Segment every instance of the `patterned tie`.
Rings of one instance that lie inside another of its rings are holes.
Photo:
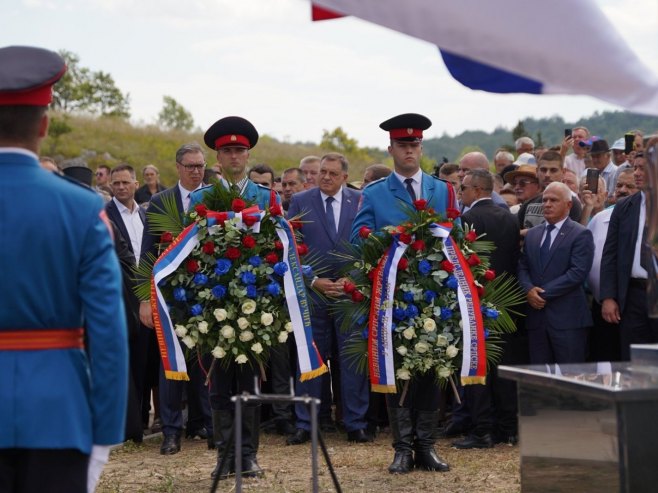
[[[328,197],[325,199],[326,205],[326,220],[329,231],[330,231],[332,240],[335,240],[337,235],[337,229],[335,220],[334,216],[333,203],[335,199],[332,197]]]
[[[404,181],[406,185],[406,188],[411,198],[412,202],[417,200],[417,198],[414,190],[412,185],[413,181],[413,178],[408,178],[404,180]]]
[[[548,261],[550,251],[551,243],[551,233],[554,228],[555,230],[555,225],[551,224],[546,224],[546,235],[544,240],[540,248],[540,261],[543,269],[545,267]]]

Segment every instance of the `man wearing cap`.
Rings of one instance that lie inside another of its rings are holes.
[[[505,181],[511,185],[516,196],[520,204],[522,204],[528,200],[537,196],[541,190],[537,176],[537,166],[529,164],[519,165],[517,169],[510,171],[505,174]]]
[[[216,467],[212,474],[224,479],[235,471],[235,460],[241,459],[243,475],[253,477],[263,473],[256,459],[259,441],[260,406],[249,403],[243,408],[242,439],[242,458],[235,458],[230,446],[224,468],[220,471],[220,464],[224,451],[227,447],[233,424],[233,404],[229,398],[236,393],[248,392],[254,394],[254,378],[257,374],[255,365],[238,365],[232,362],[226,367],[216,364],[212,376],[212,383],[210,393],[210,401],[212,409],[214,439],[218,450]],[[259,137],[257,130],[248,120],[235,116],[229,116],[216,121],[205,133],[204,140],[207,146],[216,151],[217,161],[221,166],[223,171],[222,185],[227,188],[233,188],[245,199],[255,203],[262,209],[267,210],[272,205],[281,203],[279,197],[274,191],[253,182],[248,178],[246,170],[250,149],[256,145]],[[192,194],[192,206],[202,201],[204,193],[210,191],[212,187],[205,187]]]
[[[389,132],[390,140],[388,151],[394,162],[394,171],[391,175],[369,185],[363,190],[361,205],[352,226],[351,243],[359,242],[359,230],[365,226],[376,232],[386,226],[397,226],[408,219],[404,206],[413,207],[414,200],[421,199],[427,200],[427,206],[444,215],[448,208],[456,208],[457,204],[453,188],[445,182],[420,170],[423,131],[431,126],[431,121],[423,115],[409,113],[394,117],[380,124],[380,128]],[[412,380],[403,408],[400,404],[400,394],[386,394],[390,424],[394,441],[395,457],[388,470],[392,473],[408,473],[413,467],[442,472],[449,470],[449,466],[434,452],[435,430],[438,420],[439,394],[440,390],[433,374],[429,372]]]
[[[610,161],[610,149],[606,140],[604,139],[593,140],[589,153],[591,157],[593,167],[599,171],[599,175],[605,182],[608,196],[612,196],[614,192],[614,186],[616,174],[618,167]]]
[[[38,48],[13,46],[0,49],[0,166],[4,171],[0,189],[3,232],[12,237],[0,243],[0,291],[4,294],[0,310],[0,454],[0,490],[10,492],[51,492],[82,493],[93,490],[109,454],[110,445],[123,441],[127,389],[127,340],[125,318],[117,315],[123,311],[120,272],[101,198],[94,192],[40,167],[37,155],[48,128],[47,106],[52,100],[52,86],[66,71],[63,59],[56,53]]]

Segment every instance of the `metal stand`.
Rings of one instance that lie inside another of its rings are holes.
[[[221,460],[219,470],[223,470],[231,444],[235,442],[235,456],[236,460],[235,471],[236,476],[235,485],[236,493],[242,493],[241,449],[242,445],[242,405],[249,402],[262,403],[284,402],[289,403],[302,403],[310,408],[311,422],[311,448],[312,470],[312,493],[319,493],[318,470],[318,456],[317,449],[319,444],[337,493],[343,493],[332,464],[324,441],[318,429],[317,409],[322,400],[305,395],[297,397],[294,393],[294,380],[290,378],[290,394],[261,394],[259,390],[258,377],[255,377],[255,394],[244,393],[232,397],[230,401],[235,402],[235,412],[234,425],[231,431],[228,443]],[[218,473],[214,479],[210,489],[211,493],[216,493],[221,474]]]

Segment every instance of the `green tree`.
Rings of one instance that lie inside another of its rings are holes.
[[[524,126],[523,121],[520,120],[517,124],[512,131],[512,138],[515,142],[520,137],[528,136],[528,134]]]
[[[193,118],[190,112],[188,111],[172,97],[164,95],[163,98],[163,105],[162,109],[158,115],[158,123],[165,128],[170,129],[189,131],[193,128],[194,124]]]
[[[325,149],[346,154],[356,154],[360,153],[357,140],[349,137],[345,131],[341,127],[337,127],[332,131],[324,130],[321,141],[320,146]]]
[[[130,117],[129,106],[129,95],[121,92],[117,87],[114,80],[110,74],[101,71],[93,72],[89,68],[80,66],[80,59],[76,54],[62,49],[60,54],[66,62],[68,68],[67,72],[53,88],[53,99],[52,108],[67,113],[87,113],[92,115],[111,116],[126,118]]]
[[[54,116],[50,118],[48,131],[49,143],[49,154],[54,155],[58,149],[59,142],[62,136],[73,131],[73,127],[69,123],[67,115],[63,115],[63,117],[61,118]]]

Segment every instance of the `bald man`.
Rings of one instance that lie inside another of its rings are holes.
[[[489,170],[490,166],[488,159],[482,152],[469,152],[462,157],[459,162],[459,177],[462,182],[467,171],[477,169]],[[509,207],[507,203],[498,193],[494,191],[491,196],[492,201],[497,206],[509,210]],[[462,213],[468,211],[469,207],[461,203],[460,204],[460,209]]]

